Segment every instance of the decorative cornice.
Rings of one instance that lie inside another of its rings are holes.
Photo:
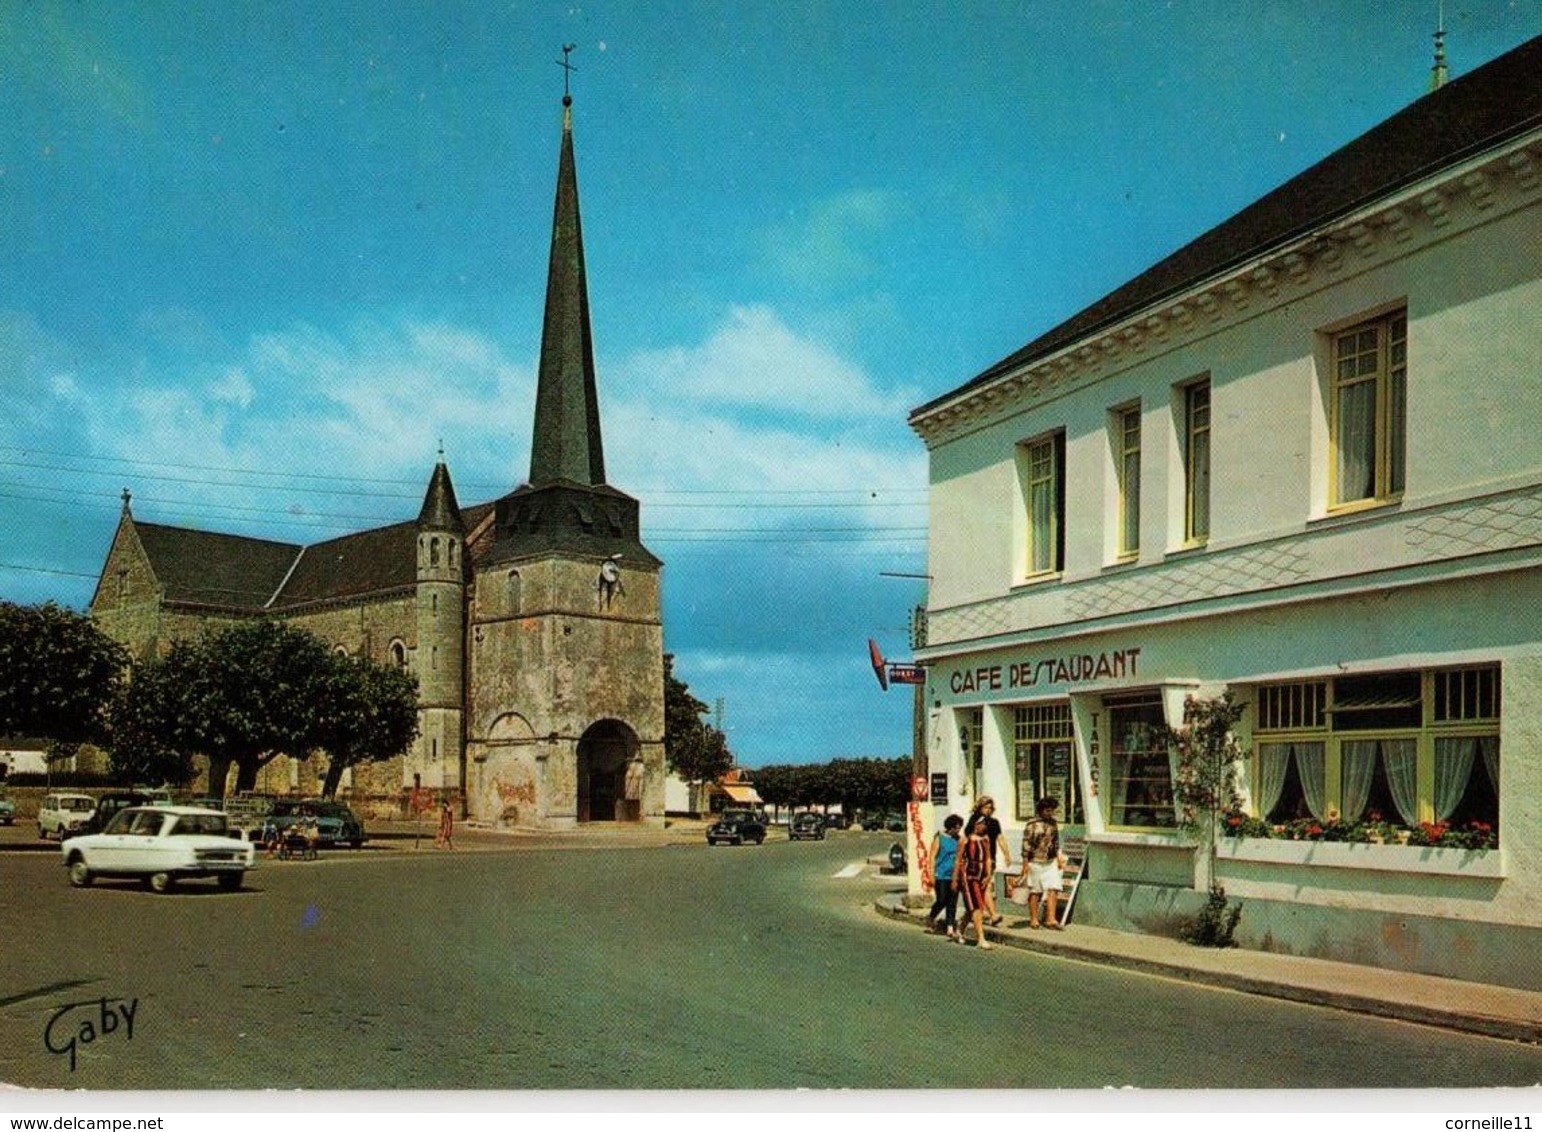
[[[1253,313],[1314,284],[1325,284],[1350,261],[1362,267],[1372,260],[1405,254],[1412,239],[1436,239],[1463,225],[1473,226],[1525,205],[1542,180],[1542,142],[1535,131],[1522,140],[1445,170],[1426,180],[1286,242],[1155,305],[1135,310],[1119,321],[986,384],[963,391],[957,397],[911,419],[911,426],[929,448],[1020,411],[1071,387],[1091,384],[1129,364],[1135,356],[1176,347],[1212,332],[1227,319]]]

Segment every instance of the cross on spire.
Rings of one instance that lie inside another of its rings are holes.
[[[570,53],[577,47],[572,43],[562,45],[563,59],[556,63],[564,69],[564,89],[563,106],[570,106],[572,102],[569,83],[571,73],[578,69],[570,63],[568,58]]]

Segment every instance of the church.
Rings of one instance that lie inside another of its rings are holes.
[[[318,635],[343,652],[408,668],[419,681],[419,734],[407,756],[354,768],[345,775],[342,795],[373,816],[403,811],[414,788],[451,801],[465,817],[507,827],[559,829],[590,822],[662,823],[664,813],[662,563],[640,541],[640,503],[606,481],[572,135],[571,98],[565,95],[548,278],[528,480],[500,499],[461,507],[441,451],[416,518],[306,546],[145,522],[133,516],[129,492],[89,608],[95,623],[139,657],[151,656],[175,640],[254,618],[275,618]],[[326,760],[279,756],[259,776],[259,788],[274,793],[314,793]]]

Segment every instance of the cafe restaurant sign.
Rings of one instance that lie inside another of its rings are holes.
[[[1051,684],[1068,685],[1138,676],[1140,648],[1128,648],[1113,651],[1074,654],[965,668],[954,671],[949,680],[950,691],[955,695],[1029,688]]]

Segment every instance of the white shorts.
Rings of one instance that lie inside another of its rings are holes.
[[[1052,860],[1047,862],[1030,862],[1028,869],[1028,886],[1031,893],[1060,892],[1063,886],[1062,872],[1057,861]]]

